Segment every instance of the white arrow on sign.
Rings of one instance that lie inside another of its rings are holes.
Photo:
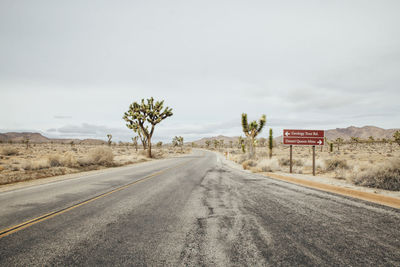
[[[319,139],[318,144],[321,145],[322,143],[321,139],[320,141]]]
[[[288,136],[290,135],[289,132],[286,132],[285,135]]]

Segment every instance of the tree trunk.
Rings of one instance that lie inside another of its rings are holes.
[[[147,141],[147,156],[148,158],[152,158],[151,151],[151,140],[150,137]]]
[[[250,138],[249,139],[249,153],[251,158],[253,158],[255,153],[254,140],[254,138],[252,137]]]

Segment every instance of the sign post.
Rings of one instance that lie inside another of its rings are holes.
[[[312,146],[313,150],[313,176],[315,176],[315,145]]]
[[[290,173],[292,173],[292,145],[290,145]]]
[[[283,129],[283,145],[290,145],[290,173],[292,173],[292,149],[293,145],[312,146],[313,154],[313,176],[315,176],[315,146],[323,146],[325,142],[325,132],[322,130],[305,130],[287,129]]]

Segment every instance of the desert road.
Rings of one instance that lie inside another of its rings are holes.
[[[295,185],[243,171],[233,167],[215,153],[195,149],[190,155],[107,170],[101,172],[0,193],[0,266],[87,265],[118,266],[122,265],[141,266],[346,266],[400,266],[400,210]]]

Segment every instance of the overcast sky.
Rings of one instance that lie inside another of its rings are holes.
[[[187,141],[220,134],[235,136],[241,134],[240,116],[242,112],[248,113],[250,119],[257,119],[263,114],[267,115],[267,128],[273,128],[277,137],[283,128],[329,129],[339,127],[373,125],[385,128],[400,128],[400,1],[371,0],[367,1],[255,1],[251,0],[151,1],[83,1],[30,1],[0,0],[0,132],[15,131],[37,131],[52,137],[105,138],[107,133],[113,134],[115,140],[129,140],[133,135],[121,118],[131,102],[152,96],[157,99],[164,99],[166,104],[173,109],[174,115],[161,123],[156,129],[154,140],[170,141],[174,135],[182,135]]]

